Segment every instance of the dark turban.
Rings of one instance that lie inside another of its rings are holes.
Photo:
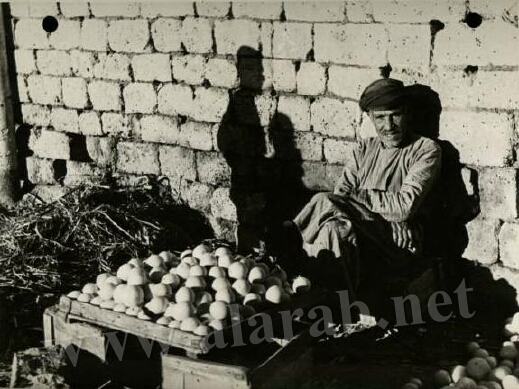
[[[360,108],[364,111],[376,109],[382,110],[393,109],[403,104],[405,100],[406,90],[402,81],[389,78],[379,79],[368,85],[362,94],[359,101]]]

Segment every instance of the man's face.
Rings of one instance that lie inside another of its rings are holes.
[[[406,135],[406,130],[404,122],[404,108],[396,108],[398,109],[384,110],[374,110],[369,112],[369,115],[375,127],[376,131],[384,146],[389,147],[398,147],[404,142]]]

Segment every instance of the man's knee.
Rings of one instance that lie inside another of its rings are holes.
[[[325,230],[327,234],[332,234],[337,236],[341,240],[346,239],[351,232],[351,225],[348,221],[338,220],[330,220],[323,225],[323,229]]]
[[[330,193],[328,192],[319,192],[312,196],[311,200],[309,201],[312,203],[320,203],[329,201],[330,197]]]

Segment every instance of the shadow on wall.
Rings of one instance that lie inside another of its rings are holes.
[[[240,85],[231,95],[229,105],[220,125],[217,137],[218,146],[231,169],[231,183],[230,196],[236,207],[238,220],[237,237],[238,251],[247,253],[265,239],[266,231],[285,220],[293,218],[310,196],[309,192],[300,180],[303,174],[301,154],[295,145],[293,125],[287,116],[277,112],[270,120],[268,107],[258,113],[258,107],[264,107],[262,101],[269,104],[269,95],[262,95],[262,87],[264,80],[262,57],[260,52],[250,47],[242,46],[237,53],[237,66]]]
[[[464,167],[460,160],[459,152],[449,141],[439,139],[439,125],[442,108],[440,96],[428,86],[417,84],[409,87],[410,97],[410,125],[417,133],[435,140],[442,148],[442,164],[441,175],[429,201],[433,202],[433,211],[425,227],[426,244],[425,251],[431,255],[444,258],[444,270],[447,274],[448,288],[456,288],[462,278],[466,280],[468,285],[475,289],[469,306],[477,312],[494,311],[495,317],[503,319],[519,309],[516,300],[517,291],[504,280],[496,281],[488,268],[480,266],[473,261],[462,258],[468,243],[466,224],[480,213],[477,171]],[[470,194],[466,188],[473,188]]]

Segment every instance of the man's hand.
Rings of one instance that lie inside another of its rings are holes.
[[[414,235],[413,229],[411,227],[407,222],[391,222],[393,240],[396,245],[400,248],[409,250],[415,253],[416,249],[416,238]]]

